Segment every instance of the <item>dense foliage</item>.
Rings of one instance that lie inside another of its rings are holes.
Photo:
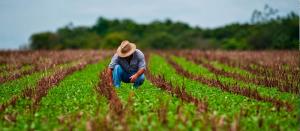
[[[199,27],[192,27],[182,22],[175,22],[168,19],[164,21],[155,21],[148,24],[140,24],[128,19],[119,20],[117,19],[112,20],[101,17],[97,20],[96,24],[90,27],[75,27],[71,24],[64,27],[60,28],[55,32],[42,32],[31,35],[29,46],[30,49],[73,49],[86,48],[91,49],[104,48],[109,49],[117,47],[121,41],[127,39],[136,43],[139,48],[162,49],[177,49],[188,48],[211,49],[238,49],[242,50],[251,49],[298,49],[299,23],[299,17],[296,13],[291,13],[286,16],[280,16],[269,18],[265,16],[261,17],[262,16],[257,17],[257,11],[255,11],[251,22],[247,23],[236,23],[212,29],[203,29]]]
[[[204,38],[213,38],[217,47],[228,49],[294,49],[298,48],[298,41],[299,31],[298,33],[299,25],[299,17],[296,13],[291,13],[285,17],[278,17],[273,19],[260,21],[250,24],[238,24],[238,23],[225,26],[220,28],[209,30],[204,31],[203,34]]]

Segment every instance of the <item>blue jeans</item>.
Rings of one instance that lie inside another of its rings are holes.
[[[114,68],[113,73],[113,82],[115,87],[119,88],[121,84],[121,81],[126,83],[130,83],[130,77],[136,73],[128,73],[124,71],[120,65],[116,65]],[[136,88],[143,84],[145,78],[144,74],[143,74],[139,76],[135,81],[133,85]]]

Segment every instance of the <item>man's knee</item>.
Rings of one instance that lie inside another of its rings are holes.
[[[145,75],[143,73],[140,77],[140,79],[144,81],[145,79]]]
[[[118,70],[122,70],[121,66],[117,64],[118,65],[115,65],[114,69]]]
[[[114,68],[114,72],[118,73],[122,73],[123,72],[123,68],[119,65],[116,65]]]
[[[145,79],[145,75],[143,73],[142,75],[138,77],[133,86],[136,88],[137,88],[142,85]]]
[[[122,67],[120,65],[116,65],[113,70],[113,76],[114,78],[118,77],[120,80],[121,74],[122,76],[123,71]]]
[[[143,74],[139,76],[137,80],[138,83],[141,84],[143,83],[145,79],[145,75]]]

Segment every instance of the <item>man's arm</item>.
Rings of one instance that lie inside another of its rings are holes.
[[[146,68],[146,64],[144,54],[139,50],[137,50],[138,54],[138,60],[139,58],[138,66],[139,70],[134,75],[130,77],[130,82],[133,82],[131,83],[135,82],[136,79],[145,72]]]
[[[145,72],[145,68],[142,68],[138,70],[137,73],[136,73],[130,77],[130,82],[133,83],[134,83],[137,78]]]

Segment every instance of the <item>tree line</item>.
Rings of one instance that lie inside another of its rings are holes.
[[[299,15],[293,12],[285,16],[278,16],[274,17],[277,11],[269,7],[265,7],[264,11],[254,11],[250,22],[246,23],[235,23],[212,29],[205,29],[198,27],[193,27],[185,23],[168,19],[164,21],[154,21],[148,24],[141,24],[129,19],[107,19],[101,16],[93,26],[81,26],[75,27],[71,24],[63,27],[54,32],[42,32],[34,34],[30,37],[28,48],[35,50],[38,49],[55,49],[59,50],[64,49],[97,49],[101,48],[108,49],[116,48],[120,43],[121,41],[126,39],[136,43],[139,48],[150,49],[186,49],[193,48],[204,49],[251,50],[274,49],[298,49],[299,45]]]

